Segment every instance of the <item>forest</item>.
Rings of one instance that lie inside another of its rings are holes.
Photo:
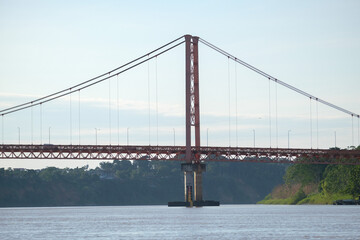
[[[72,169],[68,168],[62,169],[51,167],[39,170],[21,169],[0,169],[0,207],[31,206],[78,206],[101,205],[154,205],[162,204],[166,205],[168,201],[183,201],[184,197],[183,175],[179,162],[142,160],[136,161],[123,161],[115,160],[111,162],[103,162],[95,169],[90,169],[86,166]],[[287,165],[278,164],[250,163],[243,162],[239,163],[212,162],[207,164],[207,169],[203,176],[203,195],[206,200],[217,200],[222,204],[255,203],[265,197],[274,187],[283,183],[283,177]]]
[[[272,192],[265,197],[266,198],[258,203],[266,204],[332,204],[335,200],[350,199],[359,199],[360,193],[360,165],[329,165],[295,164],[288,167],[284,176],[284,184],[275,187]],[[353,149],[360,150],[360,146]]]
[[[52,167],[45,168],[40,170],[0,168],[0,207],[31,206],[64,206],[115,205],[165,205],[170,201],[184,201],[183,175],[179,162],[138,160],[139,161],[123,161],[115,160],[111,162],[101,162],[96,169],[90,169],[86,166],[79,168],[67,168],[63,169]],[[203,174],[203,195],[205,200],[215,200],[225,204],[259,203],[264,204],[332,204],[333,201],[341,199],[358,199],[360,194],[360,166],[345,165],[285,164],[238,162],[211,162],[206,164],[206,170]],[[360,150],[360,146],[355,149]]]

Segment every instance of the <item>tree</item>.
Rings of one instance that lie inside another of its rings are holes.
[[[326,167],[326,165],[314,164],[295,164],[288,167],[288,168],[285,175],[284,174],[284,179],[285,183],[289,185],[290,184],[301,183],[302,185],[306,185],[312,183],[318,183],[322,180],[324,171],[325,171]]]

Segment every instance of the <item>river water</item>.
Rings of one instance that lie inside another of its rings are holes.
[[[0,208],[0,239],[119,239],[250,239],[360,239],[360,206],[304,205],[300,206],[276,205],[224,205],[219,207],[187,208],[180,207],[172,208],[165,206],[155,206],[73,207],[15,208]]]

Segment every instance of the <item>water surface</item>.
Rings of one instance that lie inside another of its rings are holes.
[[[360,206],[322,206],[307,205],[303,206],[273,205],[224,205],[219,207],[187,208],[169,208],[165,206],[136,206],[94,207],[61,207],[39,208],[0,208],[0,233],[1,239],[143,239],[360,239]]]

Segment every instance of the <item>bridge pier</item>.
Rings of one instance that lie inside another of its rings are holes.
[[[202,172],[205,172],[206,170],[206,165],[201,163],[200,163],[192,165],[194,166],[194,200],[198,202],[203,201],[202,176]]]
[[[169,202],[168,205],[170,207],[184,206],[189,207],[215,206],[219,206],[221,204],[217,201],[203,200],[202,173],[206,171],[206,165],[203,163],[181,163],[181,169],[184,173],[184,202]]]
[[[181,165],[181,169],[184,173],[184,190],[185,202],[203,201],[202,180],[202,172],[206,172],[206,165],[202,163],[194,163],[196,164],[188,163],[184,163],[182,164]]]
[[[194,198],[193,200],[194,179],[193,166],[192,164],[184,163],[182,164],[181,165],[181,169],[184,173],[184,201],[188,203],[192,206]]]

